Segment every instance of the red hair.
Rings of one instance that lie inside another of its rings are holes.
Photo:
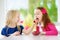
[[[37,7],[37,9],[39,9],[42,13],[43,14],[42,19],[44,26],[45,28],[47,24],[50,23],[51,23],[51,21],[47,13],[47,10],[43,7]]]

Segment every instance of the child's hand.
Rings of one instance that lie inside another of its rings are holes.
[[[37,24],[39,22],[36,20],[34,20],[34,23]]]
[[[40,32],[41,35],[45,35],[47,33],[45,32]]]
[[[20,35],[20,33],[21,32],[17,31],[11,35],[16,36]]]
[[[32,26],[35,27],[38,25],[34,23],[33,24]]]
[[[39,19],[37,17],[34,21],[35,24],[38,24]]]

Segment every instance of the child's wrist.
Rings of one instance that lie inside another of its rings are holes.
[[[45,35],[47,33],[45,32],[40,32],[41,35]]]

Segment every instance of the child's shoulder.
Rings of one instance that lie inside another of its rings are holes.
[[[56,25],[53,23],[48,23],[48,25]]]
[[[50,28],[55,28],[55,24],[53,23],[48,23],[48,25],[46,25]]]
[[[2,35],[6,35],[7,26],[6,26],[2,29],[1,33]]]
[[[6,30],[7,28],[7,26],[3,27],[3,30]]]

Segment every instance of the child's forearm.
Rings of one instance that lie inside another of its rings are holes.
[[[23,33],[27,34],[27,35],[31,33],[34,27],[34,24],[32,27],[27,30],[23,30]]]
[[[40,32],[40,34],[45,35],[58,35],[58,32],[56,31],[47,31],[45,32]]]
[[[41,35],[45,35],[47,33],[45,32],[40,32]]]
[[[56,31],[46,31],[46,35],[58,35],[58,32]]]

